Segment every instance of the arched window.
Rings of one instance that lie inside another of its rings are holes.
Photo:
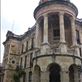
[[[69,69],[69,82],[76,82],[74,81],[79,82],[80,82],[80,78],[79,67],[76,65],[74,64],[70,66]]]
[[[41,72],[41,70],[39,66],[37,64],[34,68],[34,75],[33,79],[34,77],[34,82],[40,82]]]
[[[69,48],[72,44],[72,37],[71,24],[70,15],[66,13],[64,15],[64,22],[65,34],[65,39],[68,46]]]
[[[49,35],[50,38],[52,34],[53,35],[51,39],[53,38],[54,41],[58,41],[60,38],[60,33],[59,22],[59,18],[58,13],[50,13],[48,17],[48,25],[50,30],[52,30],[53,30],[51,35]],[[52,31],[50,31],[50,32],[51,32]],[[49,40],[50,42],[50,39]]]
[[[50,71],[49,78],[49,82],[61,82],[60,79],[60,72],[61,70],[59,65],[57,64],[51,64],[49,68],[49,73]]]

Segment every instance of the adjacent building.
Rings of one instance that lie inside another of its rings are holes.
[[[4,74],[4,70],[2,64],[0,62],[0,82],[3,82]]]

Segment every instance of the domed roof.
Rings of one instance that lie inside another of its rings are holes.
[[[40,4],[48,1],[71,1],[69,0],[40,0]]]

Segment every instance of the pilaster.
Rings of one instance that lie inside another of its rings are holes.
[[[72,45],[75,46],[77,45],[76,36],[76,32],[75,21],[75,17],[71,17],[71,24],[72,36]]]
[[[75,17],[71,17],[71,24],[72,36],[72,47],[73,47],[75,51],[75,55],[78,56],[80,56],[79,50],[79,46],[77,44],[76,36],[76,32],[75,21]]]
[[[81,47],[80,45],[81,51],[81,57],[82,55],[82,30],[80,28],[80,35],[79,33],[80,37],[80,39]]]
[[[49,72],[47,71],[43,72],[42,70],[41,75],[41,82],[49,82]]]
[[[69,82],[69,74],[68,69],[64,69],[64,67],[61,72],[61,82]]]
[[[35,44],[35,48],[38,48],[38,42],[39,44],[38,40],[39,36],[38,37],[39,33],[39,24],[40,23],[36,22],[36,27],[35,38],[35,42],[36,40]]]
[[[37,73],[33,72],[32,77],[32,82],[40,82],[40,80],[41,80],[39,75]]]

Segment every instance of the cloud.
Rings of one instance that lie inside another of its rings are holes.
[[[8,30],[10,30],[17,34],[23,34],[26,30],[27,32],[28,27],[30,27],[34,25],[35,21],[33,17],[33,12],[35,8],[38,4],[39,1],[37,0],[2,0],[1,3],[1,56],[0,54],[1,58],[0,62],[2,62],[3,55],[4,49],[3,45],[2,44],[3,40],[4,42],[6,38],[6,34]]]

